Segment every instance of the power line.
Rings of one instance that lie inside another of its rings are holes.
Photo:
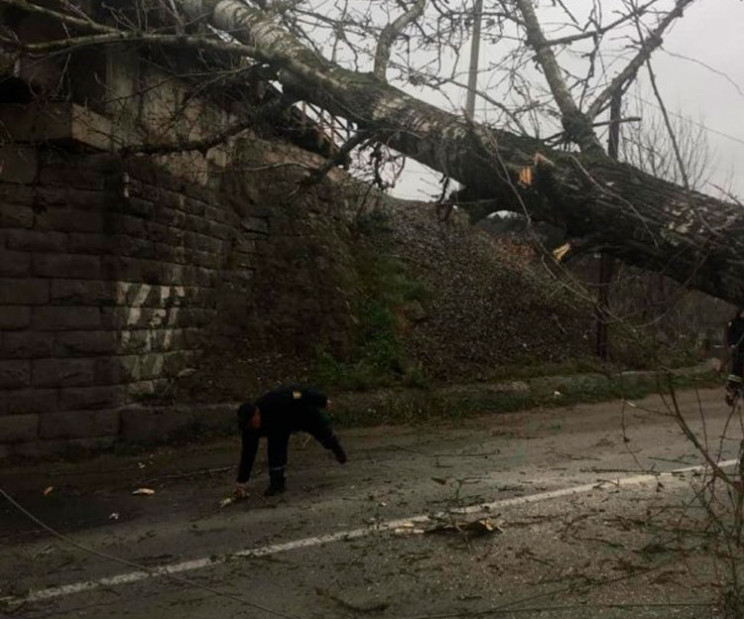
[[[8,503],[27,518],[58,539],[88,554],[92,555],[137,569],[144,573],[148,573],[152,576],[161,576],[172,581],[194,588],[205,590],[215,595],[236,601],[244,605],[284,619],[302,619],[295,615],[261,605],[250,601],[241,596],[229,593],[187,578],[146,566],[140,563],[119,557],[102,551],[96,550],[78,542],[56,530],[29,511],[9,495],[4,489],[0,487],[0,497],[4,498]],[[11,598],[4,598],[5,601],[13,600],[12,595]],[[18,601],[23,601],[23,598],[18,598]]]

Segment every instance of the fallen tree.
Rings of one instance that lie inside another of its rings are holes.
[[[381,36],[373,73],[348,70],[324,57],[279,23],[275,12],[238,0],[169,0],[182,17],[182,24],[209,23],[214,34],[190,34],[183,28],[171,35],[106,25],[75,14],[19,0],[0,0],[4,4],[40,12],[86,31],[55,42],[35,44],[4,40],[5,47],[17,53],[41,54],[75,45],[144,40],[154,44],[212,47],[228,53],[247,56],[268,69],[289,98],[306,100],[354,123],[365,139],[378,141],[465,185],[470,195],[496,203],[500,209],[508,209],[560,226],[573,241],[574,251],[602,251],[634,265],[664,273],[682,283],[733,303],[744,299],[744,264],[740,235],[744,228],[744,210],[738,203],[719,200],[647,174],[631,166],[611,160],[600,145],[592,126],[615,92],[626,87],[661,43],[661,35],[693,0],[677,0],[645,37],[639,26],[640,42],[638,52],[582,112],[574,100],[552,51],[556,43],[546,40],[529,0],[500,3],[518,17],[560,112],[566,140],[579,147],[573,152],[558,152],[539,140],[473,122],[416,99],[385,81],[385,67],[392,39],[419,15],[423,5],[415,4]],[[644,9],[638,6],[626,19],[638,21]]]

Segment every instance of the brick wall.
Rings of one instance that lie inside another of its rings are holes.
[[[203,338],[219,325],[221,303],[235,309],[251,287],[255,255],[268,240],[268,218],[238,214],[220,194],[169,175],[138,159],[125,162],[111,155],[74,155],[44,148],[6,147],[0,153],[0,337],[0,456],[43,454],[71,444],[91,445],[113,440],[122,430],[122,413],[129,406],[165,392],[172,380],[193,367]]]

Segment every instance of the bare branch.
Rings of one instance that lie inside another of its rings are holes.
[[[253,56],[258,54],[257,49],[244,44],[227,42],[198,35],[173,35],[150,33],[118,31],[115,32],[80,36],[54,40],[42,43],[35,43],[25,44],[18,41],[0,37],[0,46],[18,50],[30,55],[39,55],[76,48],[98,45],[105,45],[127,43],[141,43],[161,46],[182,48],[186,46],[245,56]]]
[[[676,162],[685,188],[690,191],[691,187],[686,167],[683,161],[675,132],[673,128],[664,102],[657,85],[655,74],[652,68],[650,59],[647,59],[646,63],[649,75],[650,82],[663,116],[664,121],[671,143]]]
[[[605,26],[592,31],[584,32],[555,39],[546,40],[545,44],[551,47],[570,44],[582,40],[599,37],[628,21],[644,14],[651,6],[655,4],[659,0],[651,0],[644,5],[638,8],[637,10],[622,16],[616,20]]]
[[[604,121],[593,123],[591,127],[599,127],[611,125],[618,125],[623,123],[634,122],[638,122],[642,120],[640,116],[629,116],[631,117],[622,118],[618,120],[610,121]],[[549,143],[554,142],[564,137],[564,132],[560,132],[544,138],[545,143]]]
[[[663,18],[659,24],[650,34],[646,40],[641,42],[640,49],[638,53],[628,64],[596,98],[586,111],[586,116],[590,119],[594,119],[608,104],[614,92],[625,87],[625,85],[635,77],[638,71],[655,50],[663,43],[662,35],[675,20],[683,16],[684,9],[696,0],[677,0],[675,7]]]
[[[581,112],[575,102],[563,78],[562,73],[555,56],[543,33],[532,4],[532,0],[516,0],[525,23],[527,38],[529,44],[535,52],[539,62],[554,98],[561,112],[563,125],[569,138],[576,141],[583,152],[596,152],[603,153],[604,151],[592,129],[590,121]]]
[[[325,164],[312,172],[304,181],[305,184],[310,185],[320,182],[333,167],[343,162],[352,150],[372,137],[372,133],[368,131],[360,131],[346,141],[332,158],[328,159]]]
[[[376,52],[373,73],[380,80],[385,81],[385,75],[391,51],[391,48],[394,41],[408,25],[421,16],[425,8],[426,0],[416,0],[413,6],[393,22],[387,25],[381,33]]]
[[[80,28],[86,31],[92,30],[103,33],[115,34],[121,31],[118,28],[98,23],[89,18],[82,18],[43,7],[25,0],[0,0],[0,3],[20,9],[27,12],[32,13],[57,20],[63,23]]]

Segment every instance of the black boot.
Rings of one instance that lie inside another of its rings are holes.
[[[270,484],[266,491],[264,492],[264,496],[275,496],[281,494],[285,492],[285,479],[283,471],[278,473],[270,473]]]
[[[736,384],[730,383],[726,385],[725,394],[725,401],[728,406],[733,406],[736,400],[738,393],[738,385]]]

